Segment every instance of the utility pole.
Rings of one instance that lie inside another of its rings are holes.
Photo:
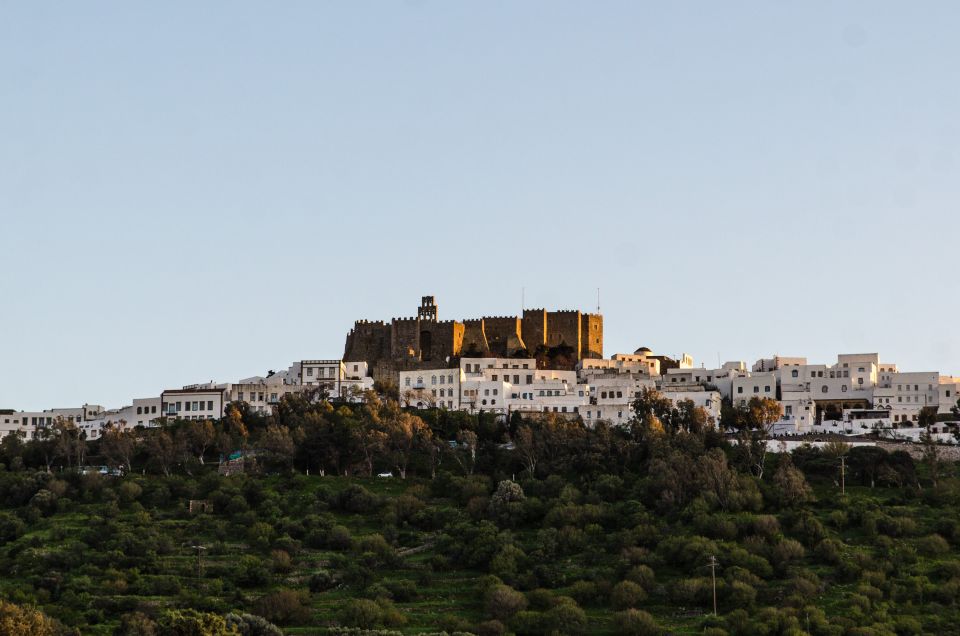
[[[841,458],[841,494],[845,496],[845,456],[841,454],[840,460]]]
[[[713,610],[714,616],[717,616],[717,606],[716,583],[716,579],[715,575],[716,571],[716,568],[719,564],[715,556],[711,555],[708,565],[711,569],[712,582],[713,596]]]
[[[202,577],[202,555],[203,551],[207,549],[206,547],[198,544],[190,547],[197,550],[197,577],[200,578]]]

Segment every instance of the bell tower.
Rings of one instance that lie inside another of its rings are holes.
[[[421,299],[421,305],[418,310],[418,317],[420,321],[436,322],[438,319],[438,309],[433,296],[423,296]]]

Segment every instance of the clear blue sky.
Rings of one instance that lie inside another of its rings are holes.
[[[523,285],[528,306],[593,309],[601,287],[607,355],[645,345],[667,354],[693,353],[698,363],[784,354],[830,363],[838,352],[878,351],[905,369],[960,372],[958,253],[960,238],[960,10],[955,2],[469,2],[34,2],[0,2],[0,408],[35,409],[91,402],[113,407],[189,382],[234,380],[309,357],[338,357],[353,319],[411,315],[422,294],[435,294],[445,319],[518,312]]]

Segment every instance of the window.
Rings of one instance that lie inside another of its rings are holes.
[[[822,386],[822,390],[821,388],[822,393],[827,393],[828,391],[828,387],[826,386]]]
[[[768,385],[766,385],[764,391],[766,393],[770,393],[771,389],[772,388]]]
[[[841,391],[843,392],[847,392],[847,385],[845,384],[841,386]]]
[[[797,378],[799,374],[798,370],[794,370],[790,373],[793,378]]]
[[[498,395],[498,389],[494,388],[493,391],[493,395]]]
[[[759,392],[759,386],[754,385],[756,386],[753,387],[753,392],[756,394],[760,393]]]
[[[741,386],[737,387],[737,392],[738,394],[742,394],[743,392],[743,388],[744,387]]]
[[[314,369],[312,367],[308,367],[307,370],[307,376],[312,378]]]
[[[499,380],[498,379],[498,375],[497,374],[493,374],[492,376],[492,380],[495,381]]]
[[[448,383],[452,384],[454,382],[453,377],[453,375],[449,375],[448,378]]]
[[[408,376],[406,377],[405,378],[405,386],[409,387],[411,383],[410,381],[410,377]]]
[[[445,382],[446,376],[442,376],[441,374],[440,379],[440,383],[441,385],[445,384]]]
[[[437,383],[437,376],[435,375],[434,374],[431,378],[431,383],[432,385],[436,385]]]
[[[142,407],[137,407],[136,412],[138,415],[142,414]]]
[[[527,384],[531,384],[533,380],[533,376],[531,375],[527,375],[526,378],[526,382]]]

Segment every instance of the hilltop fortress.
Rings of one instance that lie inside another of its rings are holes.
[[[375,379],[396,381],[398,371],[418,369],[426,362],[431,367],[444,364],[455,365],[460,357],[501,357],[534,356],[539,352],[554,350],[569,351],[573,363],[584,358],[603,358],[603,315],[584,313],[578,310],[547,311],[543,309],[524,309],[522,316],[492,316],[459,321],[438,319],[438,307],[433,296],[423,296],[416,317],[394,318],[389,322],[358,320],[346,338],[343,360],[367,362]]]

